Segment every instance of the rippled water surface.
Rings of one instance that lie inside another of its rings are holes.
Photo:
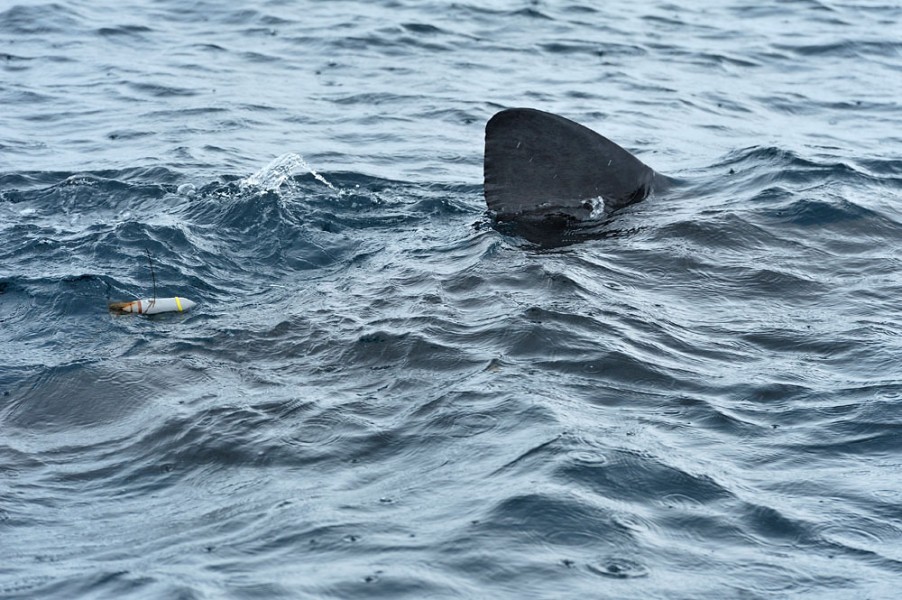
[[[563,0],[468,2],[78,0],[58,3],[0,2],[0,598],[895,598],[902,575],[902,249],[902,7],[898,2],[835,0],[595,3]],[[484,123],[495,111],[508,106],[532,106],[577,120],[617,141],[680,184],[616,214],[590,239],[545,248],[495,228],[485,213],[481,180]],[[150,253],[159,294],[198,301],[190,314],[111,317],[106,303],[151,295]]]

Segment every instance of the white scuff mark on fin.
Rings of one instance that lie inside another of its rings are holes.
[[[592,207],[589,218],[594,220],[601,219],[605,214],[605,202],[603,197],[599,196],[598,197],[592,198],[588,200]]]

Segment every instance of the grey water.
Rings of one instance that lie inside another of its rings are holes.
[[[0,598],[896,598],[902,571],[902,4],[891,0],[673,1],[591,2],[586,0],[362,1],[0,0]],[[493,226],[482,197],[483,128],[493,113],[517,105],[555,112],[602,133],[681,184],[612,215],[591,239],[546,248]],[[191,312],[150,317],[110,315],[107,303],[151,295],[154,277],[159,296],[181,296],[199,303]]]

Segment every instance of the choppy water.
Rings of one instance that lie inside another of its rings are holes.
[[[902,575],[902,274],[902,26],[902,5],[893,1],[561,2],[261,1],[248,3],[82,0],[62,3],[0,2],[0,596],[4,598],[894,598]],[[614,139],[683,185],[622,211],[596,240],[543,249],[494,229],[484,214],[481,181],[483,124],[497,109],[530,105],[575,119]],[[189,315],[111,318],[105,304],[151,293],[145,250],[152,253],[159,292],[200,302]]]

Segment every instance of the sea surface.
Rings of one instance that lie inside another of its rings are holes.
[[[902,569],[902,4],[896,0],[372,1],[0,0],[0,598],[619,599],[899,598]],[[593,238],[538,245],[495,226],[484,210],[482,167],[485,123],[498,109],[530,106],[572,118],[623,145],[678,185],[608,217]],[[181,296],[199,303],[191,312],[150,317],[110,315],[107,303],[153,296]]]

